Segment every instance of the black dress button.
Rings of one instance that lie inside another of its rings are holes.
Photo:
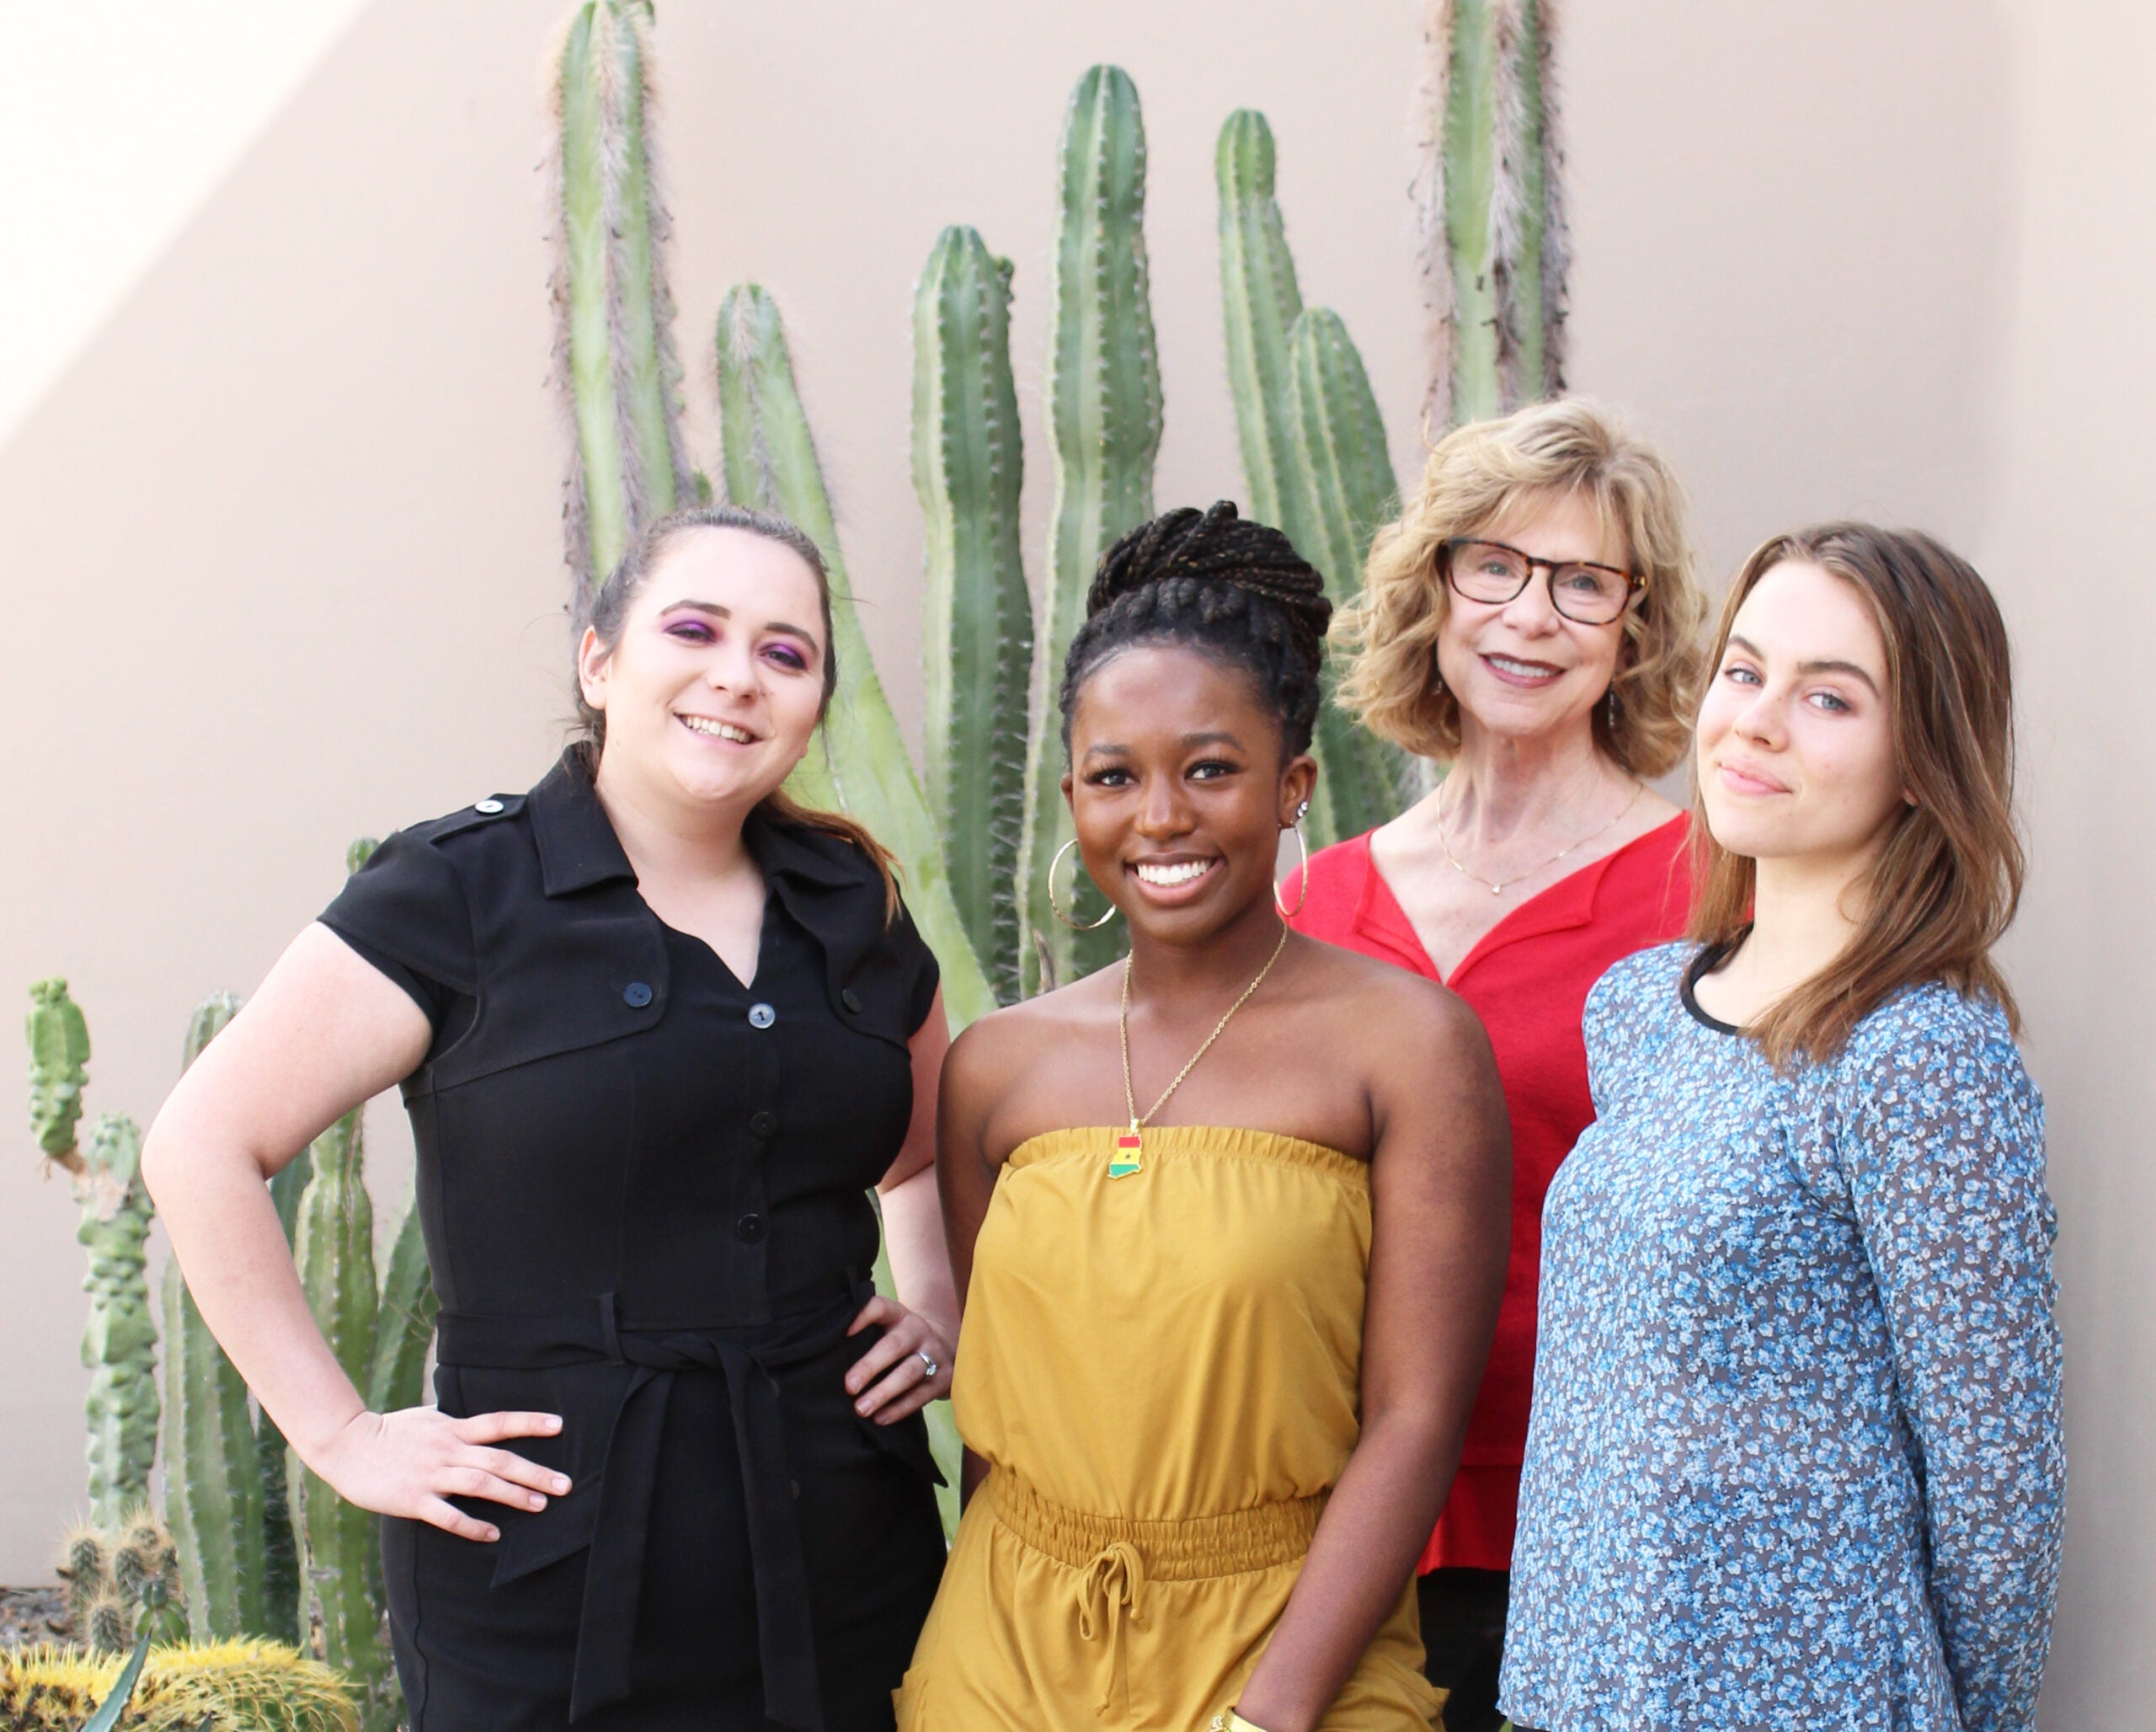
[[[755,1136],[768,1138],[775,1131],[777,1123],[776,1114],[764,1109],[753,1114],[749,1121],[749,1126]]]
[[[841,992],[841,997],[842,1006],[850,1013],[859,1013],[862,1008],[862,1001],[857,991],[848,986]]]
[[[739,1216],[734,1226],[735,1237],[745,1243],[760,1243],[765,1235],[765,1221],[760,1214],[750,1212]]]
[[[653,990],[648,984],[640,981],[632,981],[627,986],[623,992],[624,1002],[632,1008],[641,1008],[651,1004],[654,996]]]
[[[750,1006],[747,1013],[747,1019],[752,1027],[760,1029],[771,1028],[776,1021],[776,1012],[769,1003],[760,1002]]]

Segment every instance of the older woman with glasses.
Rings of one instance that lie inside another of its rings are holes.
[[[1511,1117],[1514,1163],[1511,1254],[1499,1323],[1456,1479],[1420,1564],[1422,1628],[1431,1681],[1449,1690],[1448,1732],[1493,1728],[1517,1500],[1529,1409],[1543,1199],[1559,1164],[1593,1117],[1581,1026],[1587,991],[1613,962],[1681,932],[1688,912],[1684,815],[1645,783],[1681,761],[1700,664],[1697,638],[1704,614],[1682,492],[1660,455],[1593,404],[1565,400],[1457,430],[1436,446],[1403,516],[1376,535],[1362,596],[1334,628],[1353,654],[1340,695],[1376,734],[1448,768],[1440,785],[1394,821],[1319,853],[1282,892],[1298,929],[1444,981],[1479,1013],[1490,1034]]]

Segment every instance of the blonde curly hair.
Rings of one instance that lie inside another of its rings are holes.
[[[1458,699],[1437,679],[1436,643],[1451,599],[1438,564],[1447,539],[1486,532],[1522,506],[1546,496],[1582,494],[1593,500],[1604,524],[1620,532],[1628,567],[1645,579],[1645,591],[1620,620],[1626,640],[1614,681],[1615,719],[1598,703],[1593,721],[1597,746],[1630,773],[1652,778],[1676,767],[1686,754],[1704,663],[1700,639],[1706,610],[1685,498],[1669,464],[1609,410],[1586,399],[1571,398],[1530,405],[1505,417],[1462,425],[1432,448],[1417,489],[1398,519],[1376,532],[1359,596],[1335,617],[1330,637],[1349,657],[1337,697],[1370,730],[1421,756],[1449,762],[1461,748]]]

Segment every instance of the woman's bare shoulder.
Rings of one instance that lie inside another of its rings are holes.
[[[954,1040],[944,1072],[947,1088],[956,1079],[995,1093],[1064,1041],[1098,1026],[1104,1017],[1113,1023],[1118,1001],[1111,968],[1057,990],[1000,1008],[969,1024]]]
[[[1487,1039],[1479,1018],[1460,996],[1442,983],[1392,964],[1315,939],[1309,939],[1308,988],[1327,1018],[1353,1028],[1375,1046],[1424,1056],[1455,1056],[1486,1050]]]

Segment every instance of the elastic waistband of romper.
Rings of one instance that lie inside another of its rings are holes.
[[[1329,1493],[1181,1521],[1141,1521],[1086,1513],[1050,1500],[1006,1468],[995,1468],[982,1488],[999,1522],[1023,1543],[1071,1569],[1084,1569],[1103,1552],[1121,1543],[1136,1550],[1149,1578],[1166,1580],[1192,1580],[1241,1574],[1297,1561],[1308,1552]]]

